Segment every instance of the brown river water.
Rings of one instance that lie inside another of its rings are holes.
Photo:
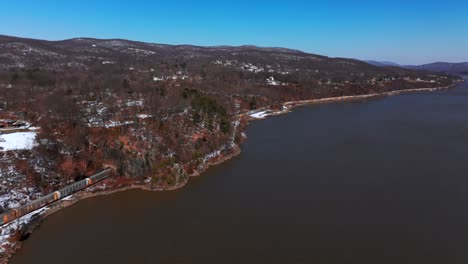
[[[416,93],[363,101],[306,106],[295,109],[292,113],[253,122],[247,130],[248,139],[243,145],[241,155],[209,170],[200,177],[193,178],[184,189],[172,192],[149,192],[134,190],[85,200],[52,215],[32,235],[12,259],[11,264],[36,263],[200,263],[206,264],[245,263],[373,263],[404,263],[445,264],[468,263],[468,83],[454,89],[429,93]]]

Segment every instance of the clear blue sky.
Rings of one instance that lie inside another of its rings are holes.
[[[0,0],[0,34],[55,40],[77,37],[120,38],[150,42],[174,44],[215,45],[235,45],[252,44],[262,46],[275,46],[299,49],[308,52],[335,57],[345,57],[365,59],[387,60],[407,64],[417,64],[438,61],[468,61],[468,0],[429,0],[425,1],[399,0],[387,1],[345,0],[311,1],[253,1],[237,0],[223,2],[219,1],[180,1],[104,0],[55,1],[51,0]]]

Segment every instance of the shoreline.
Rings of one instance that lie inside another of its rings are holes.
[[[38,218],[30,223],[24,224],[32,231],[39,227],[46,218],[61,210],[74,205],[81,201],[100,196],[104,196],[131,190],[138,190],[156,192],[179,190],[187,185],[191,177],[198,177],[210,167],[218,165],[235,157],[241,154],[241,149],[237,145],[231,149],[227,155],[223,155],[214,158],[210,161],[206,162],[205,166],[200,171],[196,171],[190,175],[185,180],[170,188],[152,187],[147,183],[143,182],[139,183],[134,183],[127,186],[120,187],[113,189],[108,189],[95,191],[85,190],[67,197],[50,205],[37,210]],[[22,246],[23,241],[9,242],[13,245],[4,251],[5,259],[0,259],[0,264],[7,264],[11,258]],[[106,179],[97,184],[101,184],[106,182]]]
[[[72,199],[66,200],[62,200],[62,203],[55,206],[60,208],[51,208],[44,213],[44,218],[53,214],[61,209],[65,208],[85,199],[101,196],[108,195],[120,192],[137,189],[138,190],[155,192],[172,191],[178,190],[182,188],[188,184],[190,177],[198,177],[203,173],[210,167],[218,165],[239,155],[241,151],[239,147],[235,147],[233,152],[221,157],[215,159],[215,161],[208,161],[202,171],[197,171],[189,176],[187,179],[181,182],[174,186],[167,188],[156,187],[152,187],[147,183],[143,183],[139,184],[135,183],[130,185],[113,189],[91,192],[93,191],[84,191],[81,193],[73,195]]]
[[[430,92],[450,89],[458,86],[463,81],[459,81],[451,85],[442,87],[426,88],[418,88],[402,90],[391,91],[382,93],[378,93],[358,95],[343,96],[335,97],[328,97],[324,98],[316,99],[293,101],[284,102],[282,105],[284,110],[273,110],[267,107],[260,108],[255,111],[250,111],[246,113],[250,120],[260,120],[270,116],[280,115],[285,114],[289,112],[293,109],[297,107],[308,105],[320,104],[325,103],[343,102],[356,101],[366,99],[371,99],[380,97],[393,96],[408,93],[426,92]]]
[[[41,225],[42,221],[49,216],[63,209],[73,205],[83,200],[99,196],[109,195],[120,192],[138,189],[144,191],[172,191],[180,189],[184,187],[188,184],[190,177],[195,177],[199,176],[212,166],[216,166],[241,154],[241,149],[238,145],[234,145],[225,156],[222,154],[213,158],[205,163],[205,166],[191,174],[183,181],[169,188],[153,187],[147,182],[133,183],[129,185],[112,189],[96,190],[85,190],[63,199],[47,207],[38,210],[44,210],[39,213],[39,218],[31,223],[27,223],[28,229],[33,230]],[[361,95],[334,97],[295,101],[290,101],[282,103],[283,109],[278,111],[269,109],[265,107],[252,112],[252,111],[240,114],[240,116],[247,116],[249,121],[263,119],[269,116],[280,115],[288,113],[294,108],[302,106],[324,103],[343,102],[397,95],[406,93],[427,92],[445,90],[456,87],[463,81],[461,81],[445,87],[425,88],[419,88]],[[16,251],[20,249],[22,245],[23,241],[11,241],[12,246],[4,250],[5,258],[0,260],[0,264],[7,264]],[[258,117],[253,117],[252,115],[260,112],[265,112],[265,115]],[[96,185],[104,183],[109,180],[104,180]]]
[[[345,96],[335,97],[329,97],[325,98],[308,100],[296,101],[292,101],[284,103],[285,106],[288,105],[298,106],[303,105],[320,103],[324,103],[342,101],[348,101],[364,99],[370,98],[390,96],[398,95],[406,93],[427,92],[450,89],[456,86],[457,84],[453,85],[441,87],[427,88],[419,88],[400,90],[390,91],[382,93],[378,93],[358,95]]]

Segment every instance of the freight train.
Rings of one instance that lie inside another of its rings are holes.
[[[112,171],[111,169],[106,169],[102,171],[89,177],[69,185],[56,191],[22,206],[8,211],[0,215],[0,226],[15,220],[25,215],[61,199],[100,181],[110,176]]]

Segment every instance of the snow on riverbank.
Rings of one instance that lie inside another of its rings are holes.
[[[284,106],[283,105],[282,110],[271,110],[273,109],[262,110],[252,111],[248,112],[249,117],[256,119],[262,119],[272,115],[278,115],[286,113],[289,109],[289,107]]]
[[[270,110],[266,110],[266,111],[255,112],[248,115],[251,117],[257,119],[262,119],[266,117],[270,114],[271,111]]]
[[[32,149],[35,145],[36,132],[17,132],[13,133],[0,135],[0,146],[1,150],[5,151],[14,150],[23,150],[28,149],[26,150]]]
[[[379,96],[389,96],[396,95],[404,93],[419,92],[435,91],[450,88],[451,86],[445,87],[419,88],[402,90],[398,90],[380,93],[365,94],[359,95],[354,95],[335,97],[331,97],[316,99],[305,100],[295,101],[291,101],[283,103],[282,110],[275,110],[263,108],[247,112],[248,116],[253,119],[263,119],[269,116],[283,114],[287,112],[291,109],[295,107],[308,104],[325,103],[356,100],[378,97]]]
[[[17,230],[22,226],[30,222],[34,216],[43,214],[49,209],[48,207],[44,207],[44,208],[39,209],[23,216],[16,220],[5,225],[0,228],[0,253],[4,253],[7,248],[11,248],[13,245],[10,241],[13,237],[15,234],[16,230]]]

